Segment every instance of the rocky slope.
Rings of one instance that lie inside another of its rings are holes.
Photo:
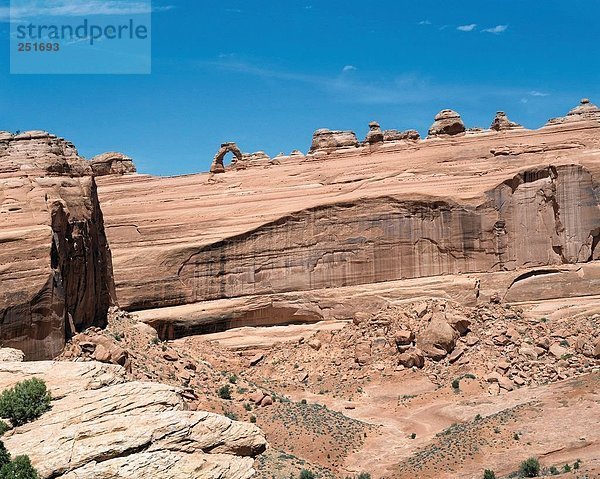
[[[45,132],[34,131],[16,135],[0,132],[0,266],[0,340],[4,345],[16,347],[24,351],[28,359],[52,358],[61,351],[67,338],[78,330],[94,325],[105,325],[108,307],[115,301],[111,256],[104,230],[103,218],[98,199],[96,184],[89,164],[79,156],[72,144]]]
[[[124,368],[95,362],[75,363],[38,362],[34,363],[0,363],[0,388],[10,387],[20,380],[38,376],[46,381],[53,396],[52,409],[36,421],[8,432],[1,438],[12,455],[28,454],[42,478],[86,479],[109,478],[150,478],[247,479],[253,475],[253,458],[265,450],[266,442],[260,430],[254,425],[237,422],[212,413],[186,410],[186,404],[178,388],[157,383],[126,381]]]

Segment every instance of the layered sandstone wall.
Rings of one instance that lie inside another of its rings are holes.
[[[32,132],[19,135],[2,134],[0,146],[0,340],[4,346],[12,346],[24,351],[28,359],[41,359],[53,357],[60,352],[66,339],[76,331],[94,325],[101,326],[105,324],[108,308],[115,300],[112,264],[95,182],[89,164],[79,156],[71,144],[46,132]]]

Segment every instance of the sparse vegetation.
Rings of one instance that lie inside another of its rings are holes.
[[[521,463],[519,470],[521,476],[530,478],[538,476],[540,471],[540,464],[538,459],[534,457],[531,457]]]
[[[218,396],[222,399],[229,400],[231,400],[231,388],[229,384],[227,384],[219,388],[218,392]]]
[[[37,472],[33,467],[28,456],[21,455],[12,460],[10,454],[6,449],[3,443],[0,440],[0,479],[39,479],[39,476]]]
[[[311,471],[304,469],[302,469],[300,473],[300,479],[315,479],[315,475]]]
[[[256,423],[256,416],[252,415],[251,415],[249,419],[251,423]]]
[[[483,479],[496,479],[495,471],[487,469],[484,472]]]
[[[16,384],[14,387],[4,391],[0,395],[0,417],[10,420],[13,426],[19,426],[39,418],[42,414],[50,409],[51,396],[47,389],[44,381],[36,378],[33,378]]]
[[[358,476],[357,479],[371,479],[371,475],[370,474],[365,472],[361,472]]]
[[[0,436],[1,436],[6,432],[11,429],[9,425],[4,421],[0,421]]]
[[[237,421],[238,419],[237,415],[235,413],[231,412],[225,412],[224,416],[230,419],[230,420]]]
[[[570,465],[568,463],[563,466],[563,472],[568,473],[566,472],[571,472],[572,469]]]
[[[229,382],[232,384],[236,384],[237,382],[237,375],[233,374],[229,376]]]
[[[559,474],[559,470],[555,467],[557,466],[551,466],[548,471],[551,475],[557,475]]]

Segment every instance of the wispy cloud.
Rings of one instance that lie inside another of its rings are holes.
[[[31,0],[28,2],[20,2],[19,6],[7,7],[0,7],[0,21],[9,21],[11,17],[16,20],[22,20],[37,17],[65,17],[99,15],[126,15],[147,14],[154,12],[171,10],[175,7],[171,5],[158,5],[153,8],[150,1],[136,0],[127,1],[121,0],[82,0],[78,1],[66,0]]]
[[[457,30],[465,32],[470,32],[474,30],[477,26],[477,24],[468,24],[466,25],[462,25],[457,27]]]
[[[546,97],[550,95],[549,93],[546,93],[535,90],[533,90],[529,92],[529,95],[535,97]]]
[[[244,12],[241,9],[237,8],[227,8],[225,11],[229,13],[234,13],[239,14]]]
[[[356,104],[377,105],[428,105],[442,101],[447,102],[459,101],[463,103],[467,101],[477,105],[482,101],[505,102],[527,96],[530,90],[519,88],[499,88],[487,85],[441,84],[432,79],[408,72],[385,78],[367,76],[367,72],[357,71],[353,75],[344,74],[344,68],[339,74],[329,76],[267,68],[246,62],[229,59],[220,59],[214,62],[203,62],[197,65],[214,70],[216,68],[228,72],[249,75],[269,81],[297,82],[331,96],[334,100]]]
[[[345,65],[342,70],[344,72],[356,71],[358,69],[353,65]]]
[[[497,25],[497,26],[490,28],[484,29],[481,31],[494,34],[500,34],[504,32],[508,29],[508,25]]]
[[[423,20],[419,22],[418,21],[418,25],[425,26],[432,25],[431,21],[427,20]]]

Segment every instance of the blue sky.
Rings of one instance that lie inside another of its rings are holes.
[[[444,107],[459,111],[468,126],[488,127],[497,109],[506,111],[511,119],[535,129],[551,117],[563,115],[585,95],[600,104],[600,3],[596,0],[494,0],[428,1],[278,0],[155,0],[152,18],[152,75],[9,75],[8,47],[0,49],[0,130],[45,129],[71,140],[86,158],[105,151],[121,151],[135,158],[139,172],[168,175],[206,171],[221,142],[235,140],[244,152],[263,150],[272,155],[297,149],[307,151],[315,128],[351,129],[364,138],[371,120],[379,121],[383,128],[417,129],[424,135],[437,112]],[[104,0],[74,0],[80,10],[97,10],[101,3],[109,13],[119,2]],[[0,37],[9,44],[8,0],[0,0]]]

